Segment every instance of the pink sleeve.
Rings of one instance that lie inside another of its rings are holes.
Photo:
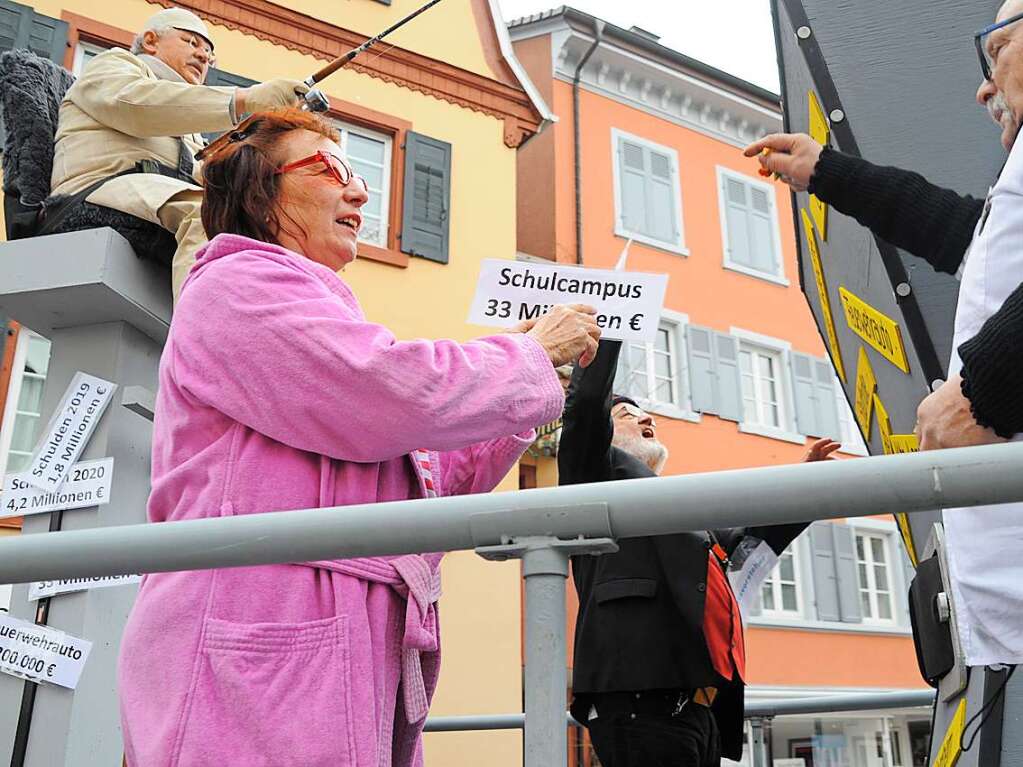
[[[172,327],[172,369],[180,386],[195,398],[260,433],[292,447],[348,461],[372,462],[390,459],[418,448],[447,451],[531,429],[558,416],[564,397],[549,358],[536,342],[522,334],[502,334],[465,343],[419,340],[400,343],[385,327],[363,320],[318,278],[300,269],[251,252],[241,252],[208,264],[183,294]]]
[[[460,450],[440,453],[443,495],[457,495],[491,492],[513,467],[535,438],[535,431],[531,429],[520,434],[476,444]]]

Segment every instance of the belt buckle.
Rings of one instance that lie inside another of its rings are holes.
[[[670,717],[675,717],[680,715],[690,700],[690,696],[684,692],[680,692]]]

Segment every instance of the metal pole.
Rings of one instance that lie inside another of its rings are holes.
[[[1023,501],[1023,442],[932,452],[601,483],[493,494],[463,496],[214,518],[149,525],[130,525],[0,540],[0,583],[145,572],[169,571],[469,549],[533,534],[575,538],[610,524],[613,538],[622,538],[755,524],[784,523]],[[605,504],[605,512],[582,507],[587,504]]]
[[[544,767],[567,764],[567,730],[565,718],[565,706],[567,694],[566,645],[566,615],[565,598],[569,559],[566,552],[542,545],[526,551],[522,557],[525,586],[525,683],[524,698],[525,720],[525,767]]]
[[[755,717],[749,720],[751,735],[751,741],[750,746],[752,767],[768,767],[765,737],[765,720],[760,717]]]

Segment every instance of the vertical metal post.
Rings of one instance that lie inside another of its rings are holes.
[[[892,732],[890,719],[886,716],[881,716],[882,732],[882,739],[883,737],[882,747],[883,763],[884,767],[893,767],[894,761],[891,745],[891,738]]]
[[[751,735],[750,743],[751,761],[752,767],[768,767],[766,735],[765,730],[765,719],[761,717],[754,717],[749,720]]]
[[[567,764],[567,728],[564,715],[567,695],[565,591],[568,572],[568,553],[548,546],[529,547],[522,557],[525,586],[525,691],[524,699],[525,721],[525,767],[548,767]]]
[[[566,540],[545,536],[526,536],[506,544],[477,547],[476,552],[485,559],[496,561],[518,558],[522,560],[525,583],[525,666],[524,682],[525,742],[524,767],[560,767],[567,764],[568,726],[565,713],[567,695],[566,606],[565,597],[570,555],[612,553],[618,548],[613,540],[606,538],[581,538]],[[515,518],[507,516],[509,523]]]

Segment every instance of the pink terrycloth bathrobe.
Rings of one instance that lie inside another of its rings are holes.
[[[532,427],[556,419],[564,403],[553,366],[540,346],[525,335],[505,334],[461,344],[450,341],[398,342],[387,329],[366,321],[352,292],[332,271],[283,248],[236,236],[220,235],[201,252],[183,290],[161,361],[153,445],[152,490],[148,511],[152,522],[417,498],[491,490],[530,443]],[[435,602],[439,594],[439,554],[431,554],[147,575],[123,636],[119,680],[126,753],[130,767],[348,767],[403,767],[422,764],[421,731],[439,671],[439,638]]]

